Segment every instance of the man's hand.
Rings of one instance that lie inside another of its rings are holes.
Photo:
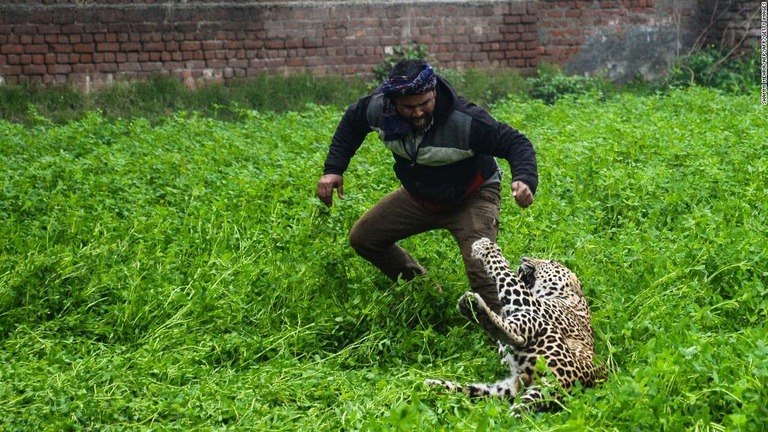
[[[343,178],[341,175],[333,174],[324,174],[319,180],[317,188],[317,196],[326,206],[331,207],[333,204],[333,190],[338,188],[338,195],[340,199],[344,199],[343,184]]]
[[[512,194],[516,201],[516,202],[520,207],[525,208],[529,207],[534,201],[533,195],[529,187],[524,183],[520,181],[514,181],[511,186]]]

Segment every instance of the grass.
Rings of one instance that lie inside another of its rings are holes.
[[[88,112],[99,111],[106,117],[112,119],[142,117],[152,119],[158,117],[172,115],[181,111],[194,112],[201,116],[227,120],[236,119],[240,107],[256,110],[282,112],[299,109],[308,103],[327,105],[345,106],[365,92],[368,84],[364,80],[351,78],[321,77],[298,75],[285,77],[265,75],[244,81],[236,81],[228,85],[210,84],[193,91],[189,90],[179,80],[163,75],[157,75],[145,81],[133,82],[121,82],[101,91],[85,94],[65,86],[46,88],[31,85],[21,86],[0,86],[0,118],[22,123],[30,123],[37,114],[59,124],[82,119]]]
[[[308,104],[283,112],[257,111],[229,105],[234,122],[208,117],[189,109],[147,119],[93,112],[62,122],[33,111],[25,124],[0,120],[0,239],[0,430],[210,430],[214,429],[295,430],[762,430],[768,427],[768,334],[766,177],[764,113],[756,98],[691,87],[666,94],[564,97],[551,104],[520,98],[500,100],[492,113],[526,133],[536,145],[542,182],[533,207],[521,211],[504,195],[499,243],[512,261],[524,255],[559,259],[579,274],[592,305],[598,353],[615,367],[606,384],[574,394],[561,412],[510,418],[506,401],[475,401],[425,388],[424,378],[441,377],[463,381],[492,380],[505,375],[492,348],[480,331],[460,318],[454,302],[468,287],[456,249],[447,233],[429,233],[404,242],[431,272],[421,281],[393,284],[352,253],[345,238],[352,223],[395,184],[389,155],[372,136],[356,157],[345,179],[346,200],[327,210],[313,195],[330,137],[342,112],[336,105]]]
[[[344,107],[377,86],[377,81],[367,81],[361,78],[315,77],[305,75],[281,76],[261,76],[246,80],[235,81],[227,85],[213,84],[202,86],[194,91],[187,89],[181,81],[164,75],[156,75],[145,81],[121,82],[101,91],[85,94],[65,86],[47,88],[29,85],[17,86],[0,86],[0,118],[19,123],[31,124],[40,116],[58,124],[79,120],[91,112],[98,111],[109,120],[140,117],[153,119],[176,114],[183,111],[204,117],[227,121],[237,120],[242,110],[281,112],[300,110],[305,104]],[[473,70],[461,71],[449,70],[441,71],[455,86],[460,93],[481,106],[490,106],[512,94],[523,97],[528,95],[552,102],[562,95],[572,93],[584,93],[591,90],[610,91],[610,86],[599,81],[576,77],[566,77],[559,70],[543,68],[540,76],[527,78],[512,70],[486,71]]]

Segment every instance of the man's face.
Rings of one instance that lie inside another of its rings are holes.
[[[420,130],[425,128],[430,124],[435,106],[436,94],[436,90],[431,90],[425,93],[417,95],[405,95],[399,96],[394,99],[394,105],[399,115],[409,123],[413,130]]]

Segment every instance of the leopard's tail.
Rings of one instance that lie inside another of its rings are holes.
[[[452,381],[442,380],[426,379],[425,384],[436,387],[441,387],[451,392],[460,392],[465,394],[472,398],[488,397],[489,396],[506,398],[511,400],[515,398],[519,388],[519,380],[510,377],[495,383],[475,383],[463,385]]]

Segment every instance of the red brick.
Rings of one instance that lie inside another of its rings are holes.
[[[143,45],[143,51],[148,52],[159,52],[164,51],[166,45],[162,42],[145,42]]]
[[[66,64],[54,64],[52,65],[48,65],[47,69],[47,73],[50,74],[67,74],[71,72],[72,71],[72,67],[70,65]]]
[[[265,47],[268,49],[279,49],[284,48],[284,43],[282,40],[276,39],[272,39],[274,40],[270,40],[265,43]]]
[[[24,51],[24,46],[22,45],[9,45],[8,44],[0,46],[0,54],[22,54]]]
[[[42,44],[35,44],[31,45],[26,45],[24,48],[24,52],[30,54],[40,54],[47,53],[48,51],[48,45]]]
[[[51,50],[56,53],[68,53],[73,51],[73,46],[69,44],[53,44],[55,45],[51,45]]]
[[[38,33],[36,25],[26,24],[19,24],[13,26],[13,33],[20,36],[23,35],[33,35]]]
[[[96,46],[96,50],[99,51],[115,52],[120,50],[120,44],[118,43],[98,43]]]
[[[41,24],[37,26],[37,33],[40,34],[57,34],[61,32],[61,27],[60,25],[52,24]]]
[[[226,66],[226,62],[225,60],[217,59],[206,60],[206,66],[209,68],[219,69],[224,67]]]
[[[95,69],[94,65],[89,64],[85,64],[77,63],[79,64],[74,64],[72,65],[72,69],[73,73],[90,73],[94,71]]]
[[[118,72],[118,65],[114,63],[103,63],[98,65],[96,69],[98,72],[105,73],[113,73]]]
[[[119,71],[124,72],[128,72],[139,71],[141,70],[141,66],[139,63],[135,62],[127,62],[119,65]]]
[[[142,47],[140,43],[134,42],[125,42],[120,44],[120,51],[127,52],[136,52],[140,51]]]
[[[160,62],[147,62],[141,64],[141,70],[149,72],[158,72],[162,70],[163,70],[163,64]]]
[[[89,53],[94,51],[95,45],[91,43],[78,43],[74,45],[74,51],[78,53]]]
[[[202,48],[204,51],[217,50],[222,48],[223,46],[223,42],[221,41],[205,41],[203,42],[202,43]]]
[[[47,70],[47,66],[40,64],[28,64],[22,67],[22,73],[25,75],[42,75],[46,74]]]
[[[284,43],[284,47],[289,50],[294,50],[298,48],[302,48],[303,46],[303,42],[301,38],[288,38],[290,39],[286,39]]]
[[[16,76],[14,75],[19,75],[23,73],[22,67],[21,66],[11,65],[6,65],[2,67],[2,71],[6,74],[6,83],[10,83],[7,81],[8,75]]]
[[[180,43],[180,50],[183,51],[195,51],[200,49],[201,47],[201,43],[196,41],[186,41]]]
[[[194,61],[189,61],[185,62],[186,68],[192,70],[200,70],[205,68],[205,62],[203,61],[196,60]]]

